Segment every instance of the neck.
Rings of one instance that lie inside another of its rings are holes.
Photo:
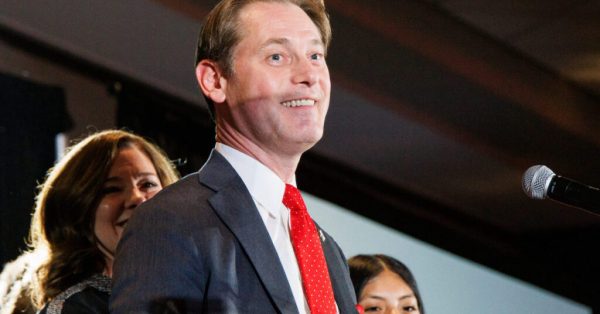
[[[114,254],[99,240],[97,240],[98,247],[99,249],[103,254],[105,262],[105,270],[104,268],[103,274],[107,276],[112,278],[112,269],[114,257]]]
[[[302,154],[301,152],[296,153],[286,154],[280,151],[275,151],[264,146],[259,145],[242,137],[237,137],[219,136],[219,133],[217,136],[217,141],[227,145],[255,159],[270,169],[285,183],[291,183],[292,179],[293,179]]]
[[[110,258],[105,258],[105,264],[106,264],[105,268],[103,272],[103,274],[111,278],[112,278],[112,270],[113,260]]]

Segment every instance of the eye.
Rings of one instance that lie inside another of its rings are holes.
[[[417,308],[414,306],[407,306],[403,307],[403,310],[406,312],[413,312],[417,311]]]
[[[140,188],[146,190],[154,188],[159,186],[160,185],[156,182],[152,181],[148,180],[150,181],[144,181],[140,183]]]
[[[369,306],[371,307],[366,307],[365,309],[365,313],[368,312],[372,312],[370,313],[377,312],[378,312],[382,310],[382,308],[378,306]]]
[[[314,61],[319,61],[323,59],[324,57],[325,56],[321,53],[314,53],[310,55],[310,59]]]
[[[104,195],[120,192],[122,190],[120,187],[116,186],[106,186],[102,188],[101,193]]]
[[[283,55],[279,53],[274,53],[276,54],[272,54],[268,57],[268,61],[271,63],[281,63],[283,59]]]

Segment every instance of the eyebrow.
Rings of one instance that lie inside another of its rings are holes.
[[[153,173],[149,172],[143,172],[135,175],[134,178],[137,178],[149,176],[153,176],[158,177],[158,174]],[[119,181],[121,178],[122,177],[114,176],[106,179],[105,182]]]
[[[409,295],[407,295],[401,296],[401,297],[397,299],[402,300],[410,298],[416,298],[414,294],[407,294]],[[385,298],[381,296],[377,295],[368,295],[367,298],[371,298],[379,300],[384,300]]]
[[[289,46],[290,44],[290,40],[286,38],[271,38],[262,44],[260,48],[261,50],[271,45],[278,45]],[[311,44],[315,45],[324,46],[324,43],[319,39],[315,38],[310,41]]]

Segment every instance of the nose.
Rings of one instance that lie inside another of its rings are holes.
[[[396,307],[392,307],[387,309],[385,314],[400,314],[401,312],[402,311],[398,308]]]
[[[299,59],[294,68],[293,83],[298,84],[303,84],[309,86],[314,85],[318,80],[319,76],[317,66],[312,63],[309,59],[303,58],[299,58]]]
[[[136,208],[138,206],[142,203],[147,200],[147,196],[145,192],[141,191],[137,188],[132,188],[126,201],[125,208],[130,209]]]

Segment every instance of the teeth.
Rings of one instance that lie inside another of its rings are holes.
[[[314,100],[310,99],[300,99],[298,100],[294,100],[283,102],[282,105],[286,107],[290,107],[309,106],[314,106],[315,102]]]

